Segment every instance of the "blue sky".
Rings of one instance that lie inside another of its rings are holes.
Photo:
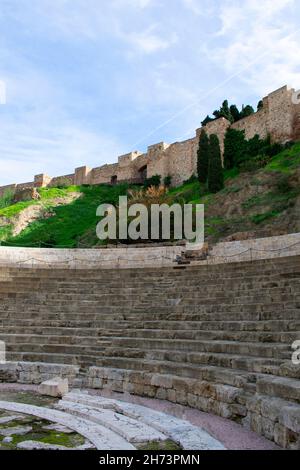
[[[225,97],[239,105],[246,103],[256,105],[260,97],[285,84],[300,88],[300,4],[299,0],[102,0],[0,0],[0,79],[6,83],[7,103],[0,106],[0,184],[32,180],[34,174],[45,172],[53,176],[72,172],[75,167],[83,165],[96,166],[116,161],[118,156],[135,149],[143,151],[151,144],[162,141],[173,142],[191,137],[203,118],[220,105]]]

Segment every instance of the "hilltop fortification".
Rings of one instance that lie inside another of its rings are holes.
[[[85,184],[94,185],[104,183],[114,184],[124,181],[135,183],[142,183],[145,179],[157,174],[163,177],[172,176],[172,185],[178,185],[197,172],[197,150],[201,127],[193,138],[180,142],[169,144],[163,142],[149,146],[145,154],[137,151],[118,157],[118,163],[105,165],[91,169],[86,166],[76,168],[74,173],[51,178],[48,174],[40,174],[35,176],[33,181],[20,184],[16,184],[0,187],[0,195],[9,189],[18,191],[25,188],[55,186],[65,183],[80,185]],[[296,91],[285,86],[265,96],[262,108],[255,113],[232,124],[223,117],[208,123],[205,127],[208,134],[218,134],[222,149],[225,134],[228,127],[245,131],[246,138],[250,138],[257,134],[262,138],[270,135],[273,142],[283,142],[300,139],[300,104],[294,103],[293,96]]]

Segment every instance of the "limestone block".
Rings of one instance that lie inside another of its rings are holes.
[[[167,390],[164,388],[158,388],[156,394],[156,398],[162,400],[166,400],[167,398]]]
[[[18,378],[18,374],[17,363],[13,362],[7,362],[4,364],[0,364],[0,381],[7,382],[17,382]]]
[[[62,397],[66,394],[68,393],[68,381],[67,379],[63,379],[60,377],[56,377],[52,379],[42,383],[40,385],[38,390],[40,394],[55,397]]]
[[[173,379],[172,376],[156,374],[152,375],[151,384],[155,386],[169,389],[172,388],[173,383]]]
[[[172,402],[176,402],[176,391],[173,389],[168,389],[167,392],[167,400]]]
[[[261,415],[257,414],[252,412],[250,415],[250,419],[251,429],[255,432],[259,434],[262,434],[262,419]]]
[[[274,436],[274,422],[268,418],[262,417],[261,423],[262,427],[262,433],[267,439],[272,440],[273,440]]]
[[[294,405],[296,406],[290,405],[292,406],[286,406],[282,408],[282,413],[280,414],[279,421],[280,423],[292,431],[296,433],[300,434],[300,409],[299,405]]]

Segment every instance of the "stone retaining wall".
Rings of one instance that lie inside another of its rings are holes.
[[[0,247],[0,266],[12,266],[54,268],[60,268],[92,269],[103,268],[111,269],[118,268],[122,269],[135,268],[160,267],[177,266],[176,258],[188,251],[184,246],[159,246],[161,247],[89,249],[46,249],[32,248]],[[300,255],[300,233],[249,240],[219,243],[210,250],[207,260],[193,261],[193,264],[218,264],[234,262],[243,262],[258,259],[266,259]]]

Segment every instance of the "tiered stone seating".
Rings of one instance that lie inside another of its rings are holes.
[[[240,263],[232,263],[209,266],[189,266],[169,268],[80,270],[12,268],[0,268],[0,340],[7,342],[7,360],[79,365],[81,378],[86,386],[122,391],[164,399],[190,406],[241,422],[285,447],[295,448],[299,445],[300,423],[300,366],[292,365],[292,343],[300,338],[300,256]]]

